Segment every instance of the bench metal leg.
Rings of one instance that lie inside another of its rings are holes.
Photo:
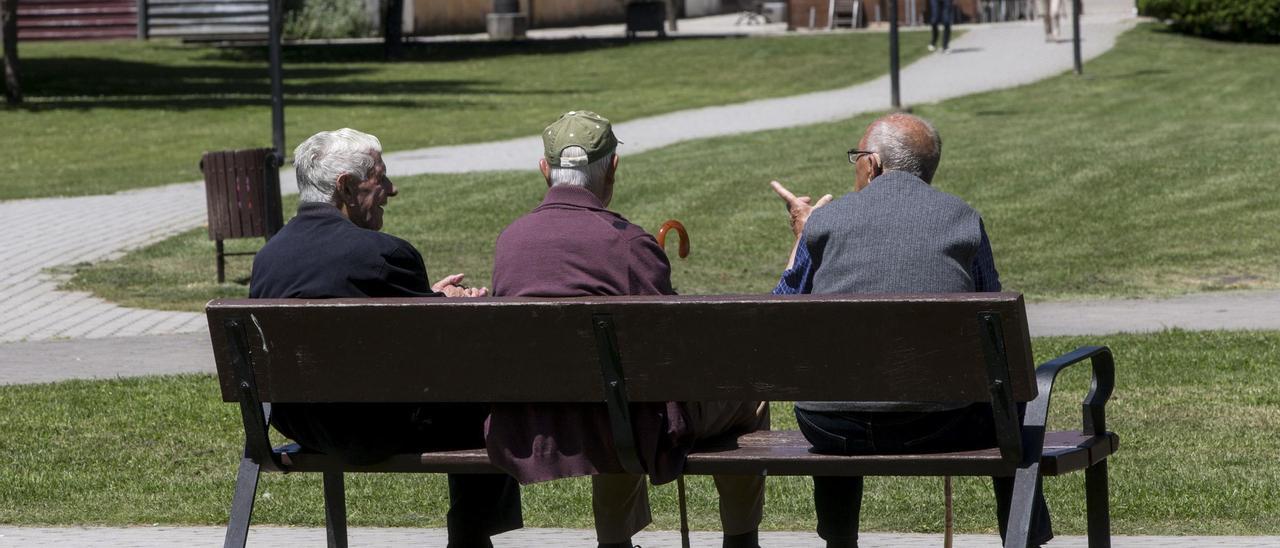
[[[347,535],[345,501],[344,478],[342,472],[324,472],[323,477],[327,539],[327,543],[330,548],[347,548]]]
[[[1107,461],[1105,459],[1085,469],[1087,516],[1088,548],[1110,548],[1109,498],[1108,487]]]
[[[219,284],[225,283],[225,253],[223,240],[218,239],[215,244],[216,266],[216,279]]]
[[[236,486],[233,496],[232,506],[224,543],[224,548],[242,548],[246,545],[249,526],[256,496],[256,489],[259,481],[260,473],[259,465],[248,458],[242,458],[237,475]]]
[[[1039,474],[1039,462],[1023,468],[1019,468],[1015,473],[1013,490],[1004,548],[1026,548],[1029,536],[1035,499],[1036,487]]]

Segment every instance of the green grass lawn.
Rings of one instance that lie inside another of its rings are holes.
[[[286,47],[285,52],[287,154],[303,139],[320,130],[353,127],[378,135],[388,151],[534,135],[563,111],[591,107],[619,121],[689,108],[841,87],[878,76],[886,70],[887,41],[881,33],[721,39],[524,41],[511,44],[462,43],[406,47],[405,61],[382,63],[378,46]],[[201,179],[196,165],[203,151],[270,146],[269,80],[262,49],[222,50],[163,41],[23,43],[21,55],[27,106],[0,109],[0,182],[0,199],[106,193],[124,189]],[[923,33],[903,33],[904,61],[923,55],[926,37]]]
[[[1280,47],[1219,43],[1164,33],[1149,25],[1122,36],[1115,50],[1088,64],[1086,79],[1066,75],[1028,86],[917,107],[916,112],[934,121],[943,135],[945,153],[935,184],[966,199],[983,213],[1005,287],[1037,300],[1107,296],[1142,296],[1237,288],[1273,288],[1280,285],[1280,197],[1271,187],[1280,179],[1280,119],[1275,110],[1280,101]],[[687,225],[694,243],[688,260],[673,259],[674,283],[682,293],[761,293],[773,288],[791,245],[783,208],[766,184],[775,177],[801,192],[841,194],[851,187],[853,173],[843,156],[873,116],[848,121],[694,142],[622,158],[613,208],[652,231],[672,217]],[[464,270],[477,285],[489,283],[494,238],[507,223],[536,206],[545,188],[539,174],[514,172],[398,178],[401,193],[388,210],[386,231],[408,239],[422,250],[432,277]],[[81,268],[70,285],[131,306],[198,311],[210,297],[246,295],[245,286],[213,284],[212,245],[199,229],[104,264]],[[233,259],[231,277],[247,278],[250,259]],[[250,250],[259,242],[237,242]]]
[[[1165,333],[1151,335],[1037,339],[1034,343],[1038,362],[1083,344],[1108,344],[1116,352],[1118,388],[1108,410],[1109,426],[1121,436],[1121,450],[1111,461],[1112,523],[1116,534],[1280,534],[1280,469],[1273,462],[1280,449],[1280,381],[1273,369],[1280,357],[1280,332]],[[0,516],[0,524],[220,524],[226,520],[243,435],[236,406],[220,402],[215,380],[206,375],[0,387]],[[350,519],[353,526],[442,526],[447,496],[443,476],[351,475],[348,481]],[[940,532],[942,524],[941,480],[937,478],[870,478],[862,521],[866,530]],[[260,488],[254,523],[319,526],[323,521],[320,481],[317,475],[266,475]],[[525,521],[529,527],[590,527],[589,483],[581,479],[538,484],[524,490]],[[765,529],[810,530],[813,526],[811,483],[807,478],[770,478]],[[1058,534],[1084,533],[1083,475],[1047,479],[1045,485]],[[992,532],[996,524],[988,480],[957,478],[957,529],[967,532]],[[1068,371],[1055,394],[1052,427],[1079,428],[1079,402],[1087,388],[1087,366]],[[691,478],[691,511],[696,529],[717,529],[714,489],[707,478]],[[654,489],[655,526],[664,530],[678,527],[673,485]],[[789,404],[774,407],[775,428],[795,428]]]

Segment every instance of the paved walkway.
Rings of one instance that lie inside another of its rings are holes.
[[[0,230],[8,241],[0,256],[0,343],[68,338],[94,338],[198,332],[204,329],[202,315],[124,308],[86,294],[57,291],[60,276],[47,273],[47,269],[117,257],[124,252],[204,224],[204,197],[201,183],[185,183],[102,196],[24,200],[0,202]],[[1070,43],[1044,43],[1041,26],[1033,22],[974,26],[953,43],[954,55],[930,55],[904,68],[901,75],[903,100],[908,104],[933,102],[963,95],[1029,83],[1070,69]],[[619,123],[615,129],[624,139],[628,155],[688,140],[833,121],[888,108],[889,80],[885,77],[843,89],[673,113]],[[527,169],[542,149],[537,135],[504,141],[390,153],[385,157],[392,176],[434,173]],[[1091,0],[1084,26],[1084,55],[1091,59],[1112,47],[1116,36],[1131,25],[1123,0]],[[711,33],[710,23],[688,21],[684,27]],[[285,170],[281,181],[286,190],[293,186],[292,170]],[[740,31],[729,23],[724,32]]]
[[[224,529],[215,527],[29,528],[0,527],[0,546],[73,546],[89,548],[133,548],[181,546],[221,546]],[[1111,544],[1117,548],[1280,548],[1280,537],[1146,536],[1115,536]],[[348,533],[352,546],[445,546],[447,538],[444,529],[378,528],[353,528]],[[493,538],[495,548],[543,546],[595,547],[594,535],[592,531],[563,529],[524,529]],[[318,528],[252,527],[249,537],[249,546],[323,546],[326,532]],[[935,548],[942,545],[942,535],[863,533],[858,544],[864,548]],[[768,532],[761,535],[761,545],[768,548],[811,548],[822,545],[813,533],[785,532]],[[634,542],[647,548],[667,548],[680,546],[678,533],[671,531],[645,531],[633,538]],[[956,535],[955,548],[990,548],[999,546],[999,537],[995,535]],[[720,546],[720,534],[713,532],[693,532],[690,544],[695,547]],[[1087,544],[1084,536],[1058,537],[1046,548],[1085,548]]]

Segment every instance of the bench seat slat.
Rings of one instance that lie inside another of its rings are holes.
[[[839,456],[810,453],[810,445],[799,431],[766,431],[740,436],[737,445],[701,448],[689,455],[685,472],[692,475],[723,474],[757,474],[763,471],[772,476],[851,475],[979,475],[1008,476],[1014,468],[1001,460],[997,449],[913,455]],[[491,464],[484,449],[453,450],[416,454],[400,454],[378,464],[363,466],[348,465],[333,457],[321,454],[297,451],[296,445],[281,450],[288,471],[334,471],[382,473],[495,473],[500,471]],[[1077,431],[1047,432],[1041,467],[1045,476],[1053,476],[1084,468],[1103,459],[1118,448],[1118,437],[1113,433],[1091,437]]]
[[[1056,476],[1084,469],[1105,459],[1119,450],[1119,437],[1111,431],[1099,436],[1088,436],[1078,432],[1060,431],[1046,433],[1043,454],[1041,461],[1041,473],[1045,476]]]

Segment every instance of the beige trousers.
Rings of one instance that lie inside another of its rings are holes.
[[[645,475],[622,474],[603,474],[592,477],[593,510],[598,543],[623,543],[652,522]],[[770,422],[768,402],[689,402],[685,404],[696,441],[743,434],[753,431],[769,429]],[[746,533],[757,529],[762,519],[765,493],[765,476],[726,475],[713,477],[719,496],[719,511],[724,535],[732,535]]]

